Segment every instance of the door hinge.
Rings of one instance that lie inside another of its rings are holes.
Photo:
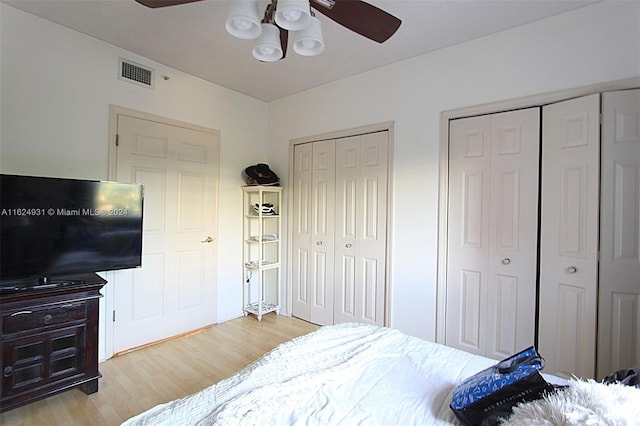
[[[119,135],[117,134],[115,138],[115,144],[117,148],[119,145]]]
[[[116,312],[114,309],[112,312],[112,322],[115,322],[116,320]]]

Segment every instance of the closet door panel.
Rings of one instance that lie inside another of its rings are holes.
[[[380,274],[381,266],[380,258],[369,258],[365,257],[362,261],[363,267],[361,305],[362,307],[360,321],[379,325],[383,325],[384,319],[384,305],[381,303],[384,299],[384,281]]]
[[[495,206],[495,220],[496,226],[495,245],[495,249],[499,251],[508,251],[517,252],[519,248],[519,205],[521,195],[520,184],[520,170],[511,168],[509,169],[500,169],[495,172],[495,181],[494,186],[497,190],[497,198]]]
[[[294,198],[293,216],[291,219],[293,223],[292,286],[292,314],[307,321],[311,321],[310,300],[309,294],[311,273],[310,269],[312,245],[311,238],[312,208],[311,202],[312,198],[311,189],[312,181],[313,150],[311,144],[295,145],[294,152],[294,181],[293,186]]]
[[[341,262],[337,267],[336,277],[337,275],[336,284],[335,311],[336,323],[350,321],[355,321],[357,313],[356,302],[357,304],[357,276],[356,272],[357,268],[357,258],[352,255],[343,255],[337,262]]]
[[[574,374],[580,377],[595,377],[597,275],[599,190],[599,113],[600,109],[599,94],[547,106],[543,108],[542,211],[540,265],[539,349],[545,356],[547,362],[545,371],[567,377]]]
[[[362,292],[360,279],[363,269],[360,259],[360,236],[362,232],[361,211],[361,198],[360,157],[361,153],[360,136],[355,136],[340,140],[336,148],[336,226],[335,239],[336,243],[335,300],[334,319],[335,323],[357,321]]]
[[[603,117],[601,163],[602,184],[601,205],[601,239],[598,336],[598,379],[621,369],[640,364],[640,90],[603,93]]]
[[[335,243],[336,265],[336,294],[334,318],[336,323],[349,321],[353,321],[383,325],[386,275],[385,261],[386,253],[387,172],[388,132],[380,132],[341,139],[336,146],[336,224]]]
[[[331,306],[332,300],[332,288],[328,288],[331,284],[330,277],[328,253],[321,250],[314,250],[312,257],[311,297],[312,322],[327,325],[322,319],[322,312],[327,310]]]
[[[462,246],[468,249],[486,250],[487,248],[484,238],[488,233],[484,224],[489,215],[483,214],[486,206],[488,203],[484,198],[486,178],[487,173],[483,170],[475,170],[471,169],[463,172],[461,178],[463,183],[462,192],[462,198],[461,202],[463,215],[461,223],[463,233],[462,236]]]
[[[519,346],[517,325],[520,319],[518,292],[520,283],[516,277],[508,275],[496,274],[494,277],[494,288],[491,292],[494,296],[496,309],[489,311],[492,318],[488,323],[493,324],[493,336],[490,357],[495,358],[500,356],[505,353],[512,354],[516,352],[513,348],[518,348],[522,349],[527,346]],[[532,342],[534,336],[530,336]],[[510,355],[501,357],[505,358]]]
[[[384,131],[361,136],[361,154],[360,172],[362,183],[362,213],[363,227],[360,239],[360,249],[363,274],[361,278],[362,286],[360,321],[384,326],[385,311],[386,283],[387,216],[388,172],[388,132]]]
[[[312,179],[311,184],[311,204],[312,208],[311,221],[311,250],[310,283],[309,294],[311,298],[310,303],[310,321],[317,324],[326,325],[333,324],[334,286],[334,227],[335,173],[335,141],[324,141],[313,143]]]
[[[589,305],[589,292],[585,285],[569,285],[561,282],[557,284],[555,296],[557,300],[558,315],[554,317],[559,321],[554,326],[557,334],[556,347],[553,352],[549,352],[542,342],[540,352],[554,357],[553,366],[555,373],[568,378],[573,374],[585,377],[592,369],[595,350],[592,346],[594,336],[582,331],[585,327],[581,324],[592,324],[591,319],[593,307]],[[582,372],[578,373],[576,368],[583,366]],[[545,326],[550,325],[545,321]],[[583,351],[588,353],[583,355]]]
[[[484,336],[487,297],[489,249],[488,245],[490,181],[490,160],[491,123],[489,115],[451,121],[450,126],[449,213],[448,221],[449,225],[447,255],[448,262],[447,267],[446,327],[445,345],[484,355],[486,348],[486,340]]]
[[[538,188],[540,138],[540,111],[537,107],[491,115],[491,181],[489,233],[489,248],[487,314],[491,318],[488,322],[486,356],[496,359],[502,359],[534,343],[535,335],[535,302],[537,295]]]
[[[461,269],[460,274],[460,285],[456,292],[460,311],[458,315],[459,334],[457,336],[457,347],[462,348],[466,347],[472,349],[478,353],[484,353],[483,338],[484,334],[481,326],[484,322],[481,316],[484,312],[482,308],[482,292],[483,288],[482,281],[482,273],[478,271]]]
[[[450,123],[449,207],[446,331],[445,344],[496,359],[501,359],[534,343],[537,260],[539,137],[540,112],[538,108],[528,109],[455,120]]]
[[[333,323],[334,236],[335,158],[335,141],[323,141],[321,142],[297,145],[294,149],[293,217],[292,286],[292,315],[317,324],[325,325]]]

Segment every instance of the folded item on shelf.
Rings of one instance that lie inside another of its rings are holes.
[[[254,211],[258,213],[260,213],[260,212],[264,215],[275,215],[276,213],[274,206],[272,203],[255,203],[253,206]]]
[[[275,234],[264,234],[261,241],[276,241],[278,240],[278,236]],[[248,238],[248,241],[257,242],[259,242],[260,240],[258,236],[252,236]]]

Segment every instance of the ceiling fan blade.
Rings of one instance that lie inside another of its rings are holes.
[[[287,53],[288,39],[288,30],[285,29],[278,26],[278,27],[280,31],[280,38],[281,46],[283,53],[282,59],[280,60],[285,59]]]
[[[202,0],[134,0],[137,2],[147,7],[152,8],[158,8],[177,5],[186,4],[194,2],[201,1]]]
[[[360,0],[311,0],[311,6],[319,12],[338,23],[351,30],[363,36],[379,43],[382,43],[392,36],[399,27],[402,21],[389,13],[370,4]],[[323,5],[325,3],[334,3],[332,8]]]

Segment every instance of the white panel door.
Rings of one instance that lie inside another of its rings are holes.
[[[485,339],[488,276],[489,246],[489,228],[491,144],[491,121],[489,115],[452,121],[450,125],[449,172],[449,204],[447,260],[446,335],[444,344],[483,356],[486,351],[486,337]]]
[[[334,284],[334,216],[335,188],[335,142],[331,140],[311,144],[299,145],[294,148],[294,211],[293,288],[293,315],[314,323],[322,325],[333,324]]]
[[[596,94],[543,107],[542,174],[542,211],[540,255],[539,349],[546,359],[546,372],[566,377],[575,376],[587,378],[595,376],[597,279],[600,133],[599,128],[600,96]]]
[[[447,292],[445,344],[499,360],[534,343],[537,260],[539,137],[539,108],[521,110],[456,120],[450,124],[450,166]]]
[[[292,255],[292,315],[307,321],[311,321],[310,281],[311,277],[310,267],[311,263],[312,243],[311,235],[312,231],[312,191],[313,145],[309,143],[294,146],[293,194],[292,239],[293,246]]]
[[[537,107],[491,115],[491,179],[490,210],[487,316],[487,346],[485,355],[495,359],[502,359],[534,343],[537,288],[538,216],[540,129],[540,111]]]
[[[623,368],[640,365],[640,90],[603,93],[603,109],[601,155],[601,200],[599,290],[598,341],[598,377],[601,378]]]
[[[355,322],[383,325],[386,275],[386,247],[387,175],[388,131],[340,139],[336,145],[335,259],[335,296],[334,323]]]
[[[116,180],[124,182],[144,183],[145,189],[142,268],[118,272],[115,290],[115,308],[114,353],[215,323],[216,267],[216,239],[218,140],[218,133],[195,130],[119,114]]]

